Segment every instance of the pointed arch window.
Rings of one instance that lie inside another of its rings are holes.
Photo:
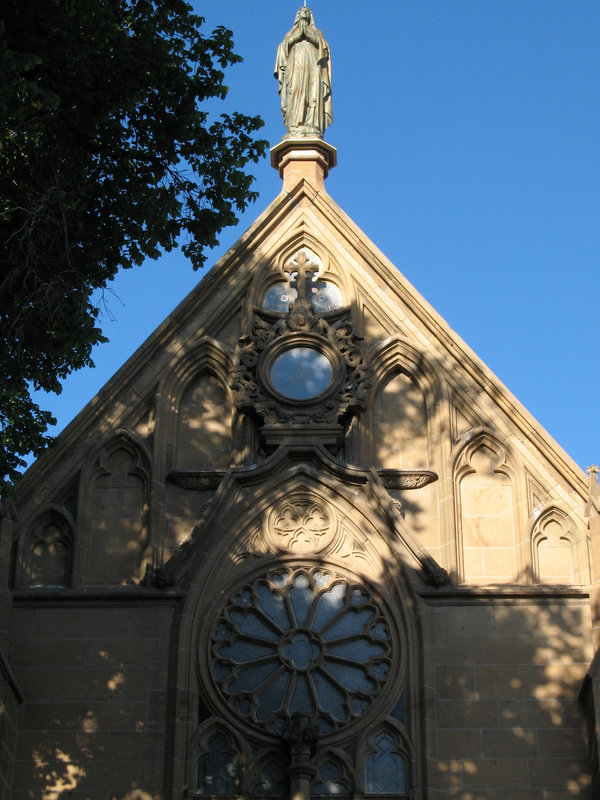
[[[346,775],[344,770],[338,759],[332,755],[328,754],[316,765],[316,774],[311,784],[311,797],[335,796],[339,797],[350,796],[352,792],[351,780],[350,776]]]
[[[275,758],[273,757],[260,762],[256,774],[255,783],[252,794],[261,797],[286,797],[289,793],[289,783],[284,766]]]
[[[287,313],[291,304],[299,298],[306,299],[317,313],[327,313],[342,307],[343,303],[342,293],[337,285],[331,281],[322,279],[323,266],[320,259],[316,255],[306,248],[301,248],[285,265],[284,274],[287,280],[280,280],[270,285],[264,293],[261,304],[263,309],[280,313]]]
[[[237,792],[237,766],[235,752],[229,737],[224,731],[215,730],[206,738],[205,751],[198,757],[196,779],[196,793],[203,796],[234,796]]]
[[[373,748],[367,757],[365,767],[365,789],[367,794],[382,795],[401,795],[406,793],[406,763],[404,754],[399,750],[395,737],[389,731],[385,730],[377,735],[374,741]]]
[[[47,586],[61,587],[70,585],[73,554],[73,523],[68,521],[65,516],[57,510],[52,509],[43,513],[32,526],[22,543],[20,557],[15,570],[15,583],[18,587]]]

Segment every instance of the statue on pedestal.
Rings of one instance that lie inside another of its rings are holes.
[[[328,45],[322,33],[315,27],[312,12],[308,7],[302,7],[297,12],[293,28],[288,32],[278,47],[274,74],[277,79],[284,122],[288,130],[285,138],[322,138],[325,130],[332,122],[331,101],[331,60]]]

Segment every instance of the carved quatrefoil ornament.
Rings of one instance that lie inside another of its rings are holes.
[[[300,553],[306,554],[317,553],[331,547],[336,537],[338,525],[333,511],[324,504],[312,498],[302,495],[293,495],[276,504],[264,517],[263,534],[268,542],[279,552]]]

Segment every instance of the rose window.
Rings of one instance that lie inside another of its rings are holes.
[[[213,674],[221,694],[231,709],[252,723],[274,734],[281,734],[293,713],[309,715],[322,736],[357,718],[370,707],[386,680],[390,669],[391,647],[390,628],[378,604],[366,589],[326,569],[295,569],[286,567],[275,570],[255,580],[230,599],[215,623],[212,640]]]

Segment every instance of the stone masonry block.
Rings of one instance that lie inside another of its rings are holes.
[[[472,728],[495,728],[498,724],[498,704],[491,701],[477,701],[440,701],[437,705],[437,715],[438,727],[442,729],[453,728],[457,729]]]
[[[538,673],[536,666],[516,665],[480,665],[475,668],[477,694],[482,699],[506,699],[519,698],[530,699],[535,696]]]
[[[507,759],[496,759],[466,760],[463,764],[463,778],[465,787],[476,787],[484,789],[492,789],[527,788],[529,783],[528,772],[528,761],[524,758],[517,758]]]
[[[450,730],[438,730],[436,735],[437,741],[436,756],[440,759],[456,759],[471,758],[476,759],[481,757],[481,733],[479,729],[454,729]]]
[[[536,732],[530,729],[526,730],[517,728],[510,730],[482,730],[482,753],[485,758],[498,759],[502,758],[535,757],[537,753],[537,743]]]
[[[548,788],[553,787],[570,791],[575,796],[587,789],[590,783],[589,772],[589,761],[585,760],[570,759],[566,758],[546,759],[540,759],[530,762],[530,786]]]
[[[436,667],[435,674],[435,686],[436,698],[439,700],[454,699],[479,699],[475,687],[475,675],[474,668],[469,665],[440,665]]]

